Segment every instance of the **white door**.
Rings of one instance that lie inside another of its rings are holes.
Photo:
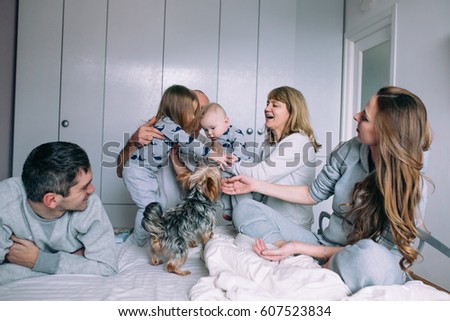
[[[13,164],[13,176],[20,176],[25,159],[33,148],[45,142],[58,140],[59,122],[60,87],[63,11],[63,2],[56,0],[47,0],[45,1],[20,1],[18,11],[18,31],[16,71],[16,87],[14,121]]]
[[[98,0],[94,1],[88,0],[65,0],[62,57],[62,67],[60,89],[60,117],[59,140],[73,142],[78,144],[85,149],[89,157],[93,174],[93,182],[97,193],[101,196],[101,172],[103,125],[104,86],[107,6],[107,0]]]
[[[295,63],[296,59],[301,59],[301,55],[296,57],[295,47],[296,41],[297,11],[297,0],[280,0],[282,1],[260,0],[260,12],[259,33],[257,81],[256,122],[255,126],[257,143],[263,142],[264,136],[264,126],[265,120],[264,113],[264,109],[266,105],[267,95],[271,90],[277,87],[286,85],[295,87]]]
[[[102,192],[101,196],[107,212],[115,226],[133,226],[136,207],[133,202],[121,179],[116,176],[116,163],[117,155],[137,128],[146,122],[150,117],[155,115],[157,110],[162,93],[163,67],[164,11],[165,0],[134,0],[130,1],[110,0],[108,10],[108,30],[106,54],[105,91],[104,125],[102,155]]]
[[[396,6],[394,5],[356,27],[345,34],[345,46],[344,79],[342,125],[341,137],[344,141],[355,135],[356,123],[352,120],[353,115],[364,107],[370,97],[375,91],[383,86],[390,85],[395,85],[395,43],[396,25],[395,21],[396,17]],[[371,70],[375,69],[376,73]],[[369,77],[367,73],[371,74]]]
[[[86,150],[90,159],[94,175],[94,185],[99,193],[101,177],[101,152],[102,140],[104,68],[107,0],[87,1],[48,1],[21,1],[19,5],[19,24],[17,60],[15,120],[13,175],[20,175],[23,163],[27,155],[34,147],[49,141],[70,141],[78,144]]]
[[[218,69],[218,91],[217,100],[225,109],[233,125],[243,131],[248,141],[254,141],[255,138],[256,114],[263,111],[257,109],[256,102],[257,87],[258,49],[259,19],[259,0],[250,0],[246,1],[234,0],[222,1],[220,21],[220,49]]]

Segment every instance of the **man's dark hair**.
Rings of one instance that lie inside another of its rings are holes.
[[[77,183],[76,178],[77,174],[82,170],[86,173],[90,170],[90,163],[86,152],[79,146],[73,143],[67,142],[49,142],[36,147],[29,155],[24,164],[22,174],[22,179],[28,198],[32,201],[41,202],[45,194],[50,192],[59,194],[65,197],[69,194],[69,189]]]

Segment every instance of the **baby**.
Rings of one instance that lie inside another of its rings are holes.
[[[236,128],[231,125],[228,117],[223,107],[216,103],[210,103],[202,108],[200,119],[200,124],[206,135],[211,141],[213,150],[218,148],[213,145],[219,145],[219,148],[223,149],[224,153],[233,155],[234,161],[248,160],[252,160],[251,153],[246,149],[246,145],[244,133],[240,129]],[[224,213],[222,217],[226,220],[231,221],[232,205],[232,200],[231,196],[222,193],[221,198]],[[232,174],[223,171],[223,177],[228,177]]]
[[[213,144],[219,144],[227,154],[233,154],[238,159],[234,161],[248,160],[252,159],[251,154],[246,149],[246,144],[244,134],[241,130],[236,128],[231,125],[226,113],[222,106],[216,103],[210,103],[202,108],[200,119],[200,124],[206,135],[210,139]]]

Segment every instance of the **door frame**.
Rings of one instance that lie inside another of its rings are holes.
[[[352,116],[360,110],[361,102],[362,62],[363,52],[384,42],[390,40],[390,84],[395,86],[396,78],[396,60],[397,8],[397,3],[393,6],[368,19],[353,29],[345,32],[344,37],[343,87],[341,110],[341,122],[340,140],[345,141],[351,138],[355,135],[356,126]]]

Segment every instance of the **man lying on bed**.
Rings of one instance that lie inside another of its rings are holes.
[[[25,278],[54,274],[90,274],[107,276],[117,272],[117,257],[113,230],[99,197],[93,193],[92,174],[89,160],[85,151],[76,144],[65,142],[49,142],[36,147],[27,158],[23,167],[22,177],[13,177],[0,182],[0,285]]]

